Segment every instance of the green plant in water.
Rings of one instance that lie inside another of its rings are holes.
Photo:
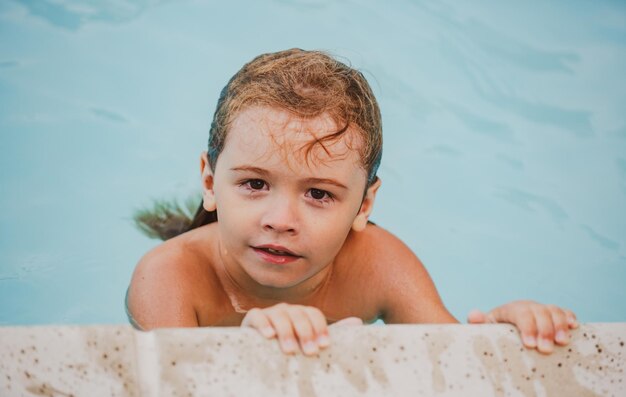
[[[181,205],[177,199],[165,200],[157,199],[153,201],[152,207],[136,210],[133,215],[133,219],[136,226],[142,233],[151,238],[157,238],[163,240],[169,239],[187,231],[202,200],[200,193],[187,198]]]

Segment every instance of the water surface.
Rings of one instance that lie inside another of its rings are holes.
[[[185,198],[199,190],[198,158],[206,143],[211,116],[221,87],[242,64],[260,53],[295,47],[328,50],[365,72],[382,107],[385,140],[381,188],[372,220],[400,236],[425,263],[450,310],[461,320],[472,307],[487,309],[512,299],[528,298],[573,308],[583,321],[626,321],[626,84],[626,7],[622,1],[512,2],[481,1],[466,5],[450,1],[280,1],[268,2],[126,1],[106,2],[9,0],[0,3],[0,226],[0,324],[83,323],[118,323],[126,321],[122,302],[134,265],[157,241],[142,236],[131,224],[131,212],[157,198]]]

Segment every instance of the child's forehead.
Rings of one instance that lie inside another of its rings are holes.
[[[310,168],[346,166],[355,167],[360,167],[360,138],[357,133],[350,128],[333,138],[333,135],[343,128],[328,113],[312,118],[304,118],[296,116],[285,110],[276,108],[253,106],[242,110],[234,119],[229,129],[225,144],[225,150],[232,144],[239,155],[247,157],[251,160],[261,162],[287,162],[289,167],[296,168],[306,167]]]
[[[230,133],[243,130],[250,131],[254,131],[254,134],[248,134],[241,137],[244,138],[270,138],[277,143],[296,144],[299,142],[308,142],[312,138],[321,138],[335,132],[340,128],[330,115],[326,113],[313,118],[304,118],[296,116],[284,109],[261,106],[251,106],[239,112],[234,119],[230,129]]]

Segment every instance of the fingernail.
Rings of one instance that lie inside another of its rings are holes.
[[[264,337],[269,338],[273,337],[275,334],[275,332],[273,328],[269,327],[265,327],[261,329],[261,332]]]
[[[569,342],[569,336],[563,331],[561,330],[557,332],[556,337],[557,342],[565,344]]]
[[[318,345],[321,347],[326,347],[330,345],[330,340],[328,336],[326,335],[320,335],[317,339]]]
[[[537,342],[535,337],[531,335],[527,335],[523,337],[524,344],[528,347],[533,348],[537,346]]]
[[[290,353],[294,352],[297,348],[297,346],[294,340],[292,339],[287,339],[283,341],[282,345],[283,347],[283,351],[286,353]]]
[[[541,338],[539,340],[539,345],[538,347],[541,352],[548,353],[552,352],[553,348],[553,342],[547,339]]]
[[[314,354],[318,352],[318,349],[317,344],[311,341],[307,341],[309,342],[305,342],[303,346],[303,352],[308,355]]]

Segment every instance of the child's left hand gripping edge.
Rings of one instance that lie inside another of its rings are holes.
[[[531,301],[515,301],[496,308],[487,313],[476,310],[471,311],[468,315],[468,323],[472,324],[491,323],[509,323],[515,325],[521,334],[522,342],[527,348],[536,349],[542,353],[548,354],[553,351],[554,343],[563,346],[568,344],[570,340],[569,330],[577,328],[578,322],[575,315],[572,311],[553,305],[546,305]]]
[[[286,354],[292,354],[299,350],[306,355],[316,355],[320,350],[329,346],[330,342],[327,322],[323,313],[315,307],[280,303],[273,306],[261,309],[257,308],[251,309],[242,320],[241,326],[254,328],[268,339],[277,338],[282,351]],[[332,325],[361,325],[362,321],[355,317],[348,317]]]

